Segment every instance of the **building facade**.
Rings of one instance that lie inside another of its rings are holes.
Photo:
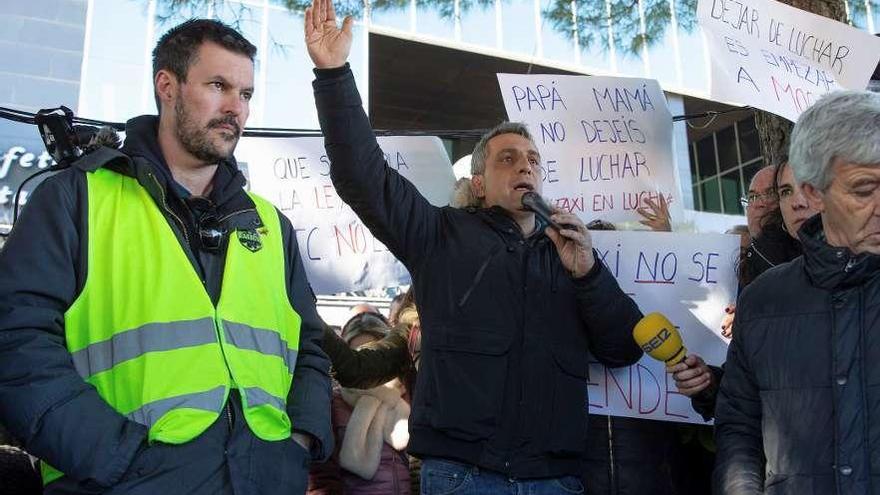
[[[673,115],[723,107],[708,101],[708,52],[697,27],[685,29],[693,21],[695,5],[671,0],[636,0],[626,15],[597,28],[579,18],[606,7],[606,22],[621,5],[613,0],[579,4],[580,0],[350,0],[339,3],[339,9],[356,14],[355,43],[350,61],[373,121],[399,130],[447,128],[436,103],[411,115],[420,102],[432,101],[419,91],[468,94],[471,99],[456,109],[463,118],[451,124],[463,129],[486,127],[503,116],[503,103],[492,80],[495,71],[540,71],[656,78],[664,89]],[[6,2],[0,19],[0,106],[29,111],[65,105],[81,117],[118,122],[136,115],[156,112],[152,89],[151,51],[157,39],[169,28],[190,17],[215,17],[235,26],[258,47],[256,85],[249,126],[294,129],[318,128],[311,88],[312,67],[302,41],[303,14],[297,0],[218,0],[191,2],[198,7],[172,11],[167,0],[30,0]],[[739,200],[754,172],[762,165],[753,118],[749,112],[738,112],[710,122],[706,119],[674,124],[675,155],[685,207],[703,211],[739,215],[743,212]],[[13,187],[26,176],[49,163],[34,127],[0,120],[0,224],[9,224]],[[880,24],[880,13],[872,10],[871,0],[849,0],[854,25],[875,33]],[[633,49],[619,46],[623,37],[657,35],[658,42]],[[453,163],[473,144],[449,145]],[[653,30],[657,19],[666,19],[658,36]],[[419,62],[430,63],[435,73],[426,74]],[[394,83],[401,88],[395,95],[386,90]],[[481,84],[467,76],[482,73]],[[418,66],[415,73],[406,73],[407,66]]]

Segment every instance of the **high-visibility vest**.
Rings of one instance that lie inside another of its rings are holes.
[[[230,233],[220,297],[216,307],[157,203],[135,179],[102,168],[88,174],[88,247],[87,274],[84,289],[65,314],[66,343],[78,373],[118,412],[149,428],[149,441],[177,444],[188,442],[206,430],[221,414],[232,386],[239,390],[246,423],[258,438],[274,442],[291,437],[291,422],[285,408],[297,359],[301,319],[289,302],[285,277],[286,272],[280,220],[276,209],[267,200],[251,195],[264,226],[258,230]],[[63,475],[43,462],[44,484]]]

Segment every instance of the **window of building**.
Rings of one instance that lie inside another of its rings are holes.
[[[729,214],[743,215],[744,211],[739,201],[753,176],[763,165],[759,142],[753,116],[692,143],[690,152],[691,168],[694,184],[694,206],[697,210]]]

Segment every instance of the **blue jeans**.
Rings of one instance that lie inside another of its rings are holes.
[[[434,458],[423,459],[421,470],[421,495],[428,495],[580,495],[586,493],[581,480],[573,475],[559,478],[522,480],[512,480],[498,473],[482,470],[475,466]]]

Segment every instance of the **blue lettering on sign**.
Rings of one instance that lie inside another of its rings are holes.
[[[603,103],[606,105],[604,108],[611,107],[615,113],[624,111],[633,112],[637,109],[643,111],[649,110],[654,111],[655,109],[647,89],[647,85],[643,83],[642,87],[631,90],[628,88],[606,88],[602,91],[593,87],[592,92],[599,111],[603,111]]]
[[[562,97],[555,86],[555,81],[552,81],[549,88],[543,84],[539,84],[534,87],[526,86],[525,88],[518,86],[512,86],[511,88],[518,111],[523,111],[524,107],[528,111],[537,110],[545,111],[550,110],[556,110],[557,108],[568,109]]]

